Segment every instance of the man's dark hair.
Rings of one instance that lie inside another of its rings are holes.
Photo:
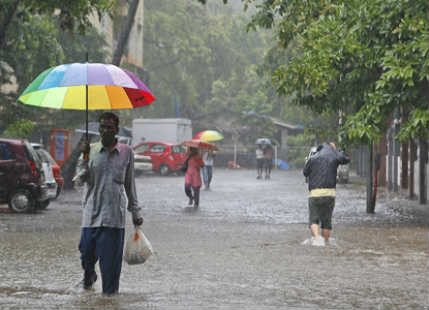
[[[111,112],[103,112],[99,117],[98,121],[101,122],[103,120],[112,119],[115,123],[116,127],[119,128],[119,117],[115,114]]]

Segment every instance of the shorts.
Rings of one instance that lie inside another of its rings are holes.
[[[264,164],[264,158],[260,158],[256,159],[257,163],[257,167],[258,169],[262,169]]]
[[[271,158],[264,158],[264,167],[270,169],[272,169],[273,164],[271,163],[273,162]]]
[[[332,228],[332,224],[331,222],[333,211],[335,204],[335,197],[331,196],[325,196],[321,197],[309,197],[309,225],[314,224],[321,224],[321,228],[331,230]]]

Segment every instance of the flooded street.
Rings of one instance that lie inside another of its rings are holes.
[[[428,206],[419,206],[418,202],[380,195],[374,216],[365,214],[365,187],[356,184],[338,185],[333,221],[335,243],[324,247],[314,247],[301,244],[309,235],[307,224],[307,188],[301,171],[274,171],[271,180],[256,180],[255,170],[227,170],[215,168],[212,191],[201,191],[200,209],[188,208],[183,188],[184,177],[144,175],[137,178],[137,189],[145,217],[144,230],[156,253],[143,265],[133,266],[123,264],[119,295],[112,297],[101,296],[101,280],[97,281],[94,290],[82,293],[74,287],[82,278],[78,248],[81,213],[78,192],[66,192],[41,213],[17,215],[4,211],[0,215],[0,309],[251,309],[421,309],[428,304]],[[131,231],[131,221],[129,216],[127,232]]]

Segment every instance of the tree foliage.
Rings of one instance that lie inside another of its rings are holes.
[[[114,4],[114,0],[36,0],[0,0],[0,15],[2,22],[0,25],[0,46],[2,46],[4,42],[4,38],[3,34],[7,32],[9,18],[18,18],[25,17],[20,15],[18,8],[26,8],[31,14],[35,15],[52,16],[56,15],[59,21],[59,24],[62,30],[74,31],[77,29],[83,34],[91,25],[89,18],[92,13],[96,12],[100,16],[105,13],[108,13]]]
[[[178,103],[181,117],[191,118],[196,130],[219,126],[220,119],[223,130],[232,135],[241,135],[253,140],[256,135],[271,135],[273,129],[271,123],[242,112],[253,110],[258,114],[273,114],[272,96],[276,94],[271,87],[267,86],[268,79],[259,73],[257,66],[263,59],[263,54],[267,47],[267,35],[263,32],[258,33],[254,32],[246,33],[246,26],[249,20],[241,11],[239,15],[228,6],[210,4],[205,7],[195,2],[183,1],[145,0],[144,50],[145,60],[145,70],[149,73],[151,89],[157,96],[157,101],[150,108],[140,111],[144,116],[165,117],[175,117],[174,101]]]
[[[76,112],[71,112],[66,114],[62,111],[42,109],[37,109],[20,104],[16,100],[18,96],[37,75],[48,68],[63,63],[80,62],[84,61],[86,52],[90,51],[91,60],[103,62],[106,56],[105,41],[93,27],[86,28],[86,35],[79,34],[79,24],[69,31],[61,31],[61,17],[57,15],[45,15],[51,11],[44,9],[44,1],[39,1],[41,8],[37,10],[41,14],[35,14],[35,6],[25,6],[23,2],[18,5],[8,25],[3,47],[0,51],[0,86],[16,82],[18,89],[0,93],[0,133],[10,124],[22,119],[37,121],[42,124],[54,126],[61,122],[61,127],[76,123]],[[0,0],[3,10],[5,4]],[[5,13],[2,9],[1,14]],[[63,2],[59,1],[58,5]]]
[[[37,125],[33,122],[26,120],[23,120],[16,122],[9,125],[3,133],[2,136],[5,138],[22,139],[26,139],[31,135],[34,130],[36,126]]]
[[[246,3],[257,3],[257,9],[248,28],[262,27],[271,29],[275,35],[278,45],[291,56],[272,73],[273,82],[279,94],[292,97],[294,103],[306,106],[317,112],[329,110],[347,112],[343,137],[353,140],[367,141],[377,139],[385,129],[386,119],[394,108],[420,109],[423,114],[413,113],[408,123],[424,127],[412,131],[408,130],[409,135],[427,130],[427,123],[423,121],[428,110],[428,79],[429,69],[428,56],[429,22],[428,15],[429,3],[425,0],[370,0],[366,1],[354,0],[306,0],[269,0],[259,1],[247,0]]]

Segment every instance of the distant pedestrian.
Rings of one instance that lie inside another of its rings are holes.
[[[84,270],[84,277],[81,284],[84,290],[91,289],[97,278],[95,264],[99,261],[102,280],[102,293],[107,295],[118,293],[123,253],[126,210],[131,212],[134,225],[143,225],[143,218],[141,214],[141,209],[138,205],[134,174],[134,155],[130,146],[119,143],[115,137],[119,131],[119,119],[114,113],[106,112],[99,117],[101,142],[90,145],[86,143],[80,148],[84,152],[89,153],[89,161],[80,160],[78,172],[73,180],[80,184],[85,184],[83,203],[82,227],[79,248],[81,255],[81,263]]]
[[[202,185],[202,182],[200,172],[200,168],[204,166],[203,160],[197,148],[190,147],[190,151],[185,163],[186,170],[185,179],[185,192],[189,199],[189,205],[194,205],[194,208],[198,208],[199,206],[200,189]]]
[[[272,146],[268,144],[268,145],[265,146],[263,153],[264,159],[264,163],[265,179],[270,179],[272,168],[273,163],[274,151]]]
[[[215,151],[213,150],[204,150],[202,153],[202,158],[204,162],[204,166],[202,168],[203,177],[203,181],[205,186],[205,190],[209,190],[213,175],[213,169],[214,159],[216,155]]]
[[[257,179],[261,179],[264,165],[264,151],[261,144],[258,144],[256,150],[256,156],[257,174]]]
[[[309,203],[309,227],[312,235],[311,242],[312,245],[323,246],[330,238],[332,227],[331,223],[333,211],[335,204],[337,171],[338,165],[349,164],[350,158],[342,151],[338,150],[333,142],[329,142],[318,146],[315,154],[309,157],[305,164],[303,172],[305,177],[308,177],[308,187],[310,192]],[[321,233],[324,238],[320,237],[319,229],[321,225]]]

